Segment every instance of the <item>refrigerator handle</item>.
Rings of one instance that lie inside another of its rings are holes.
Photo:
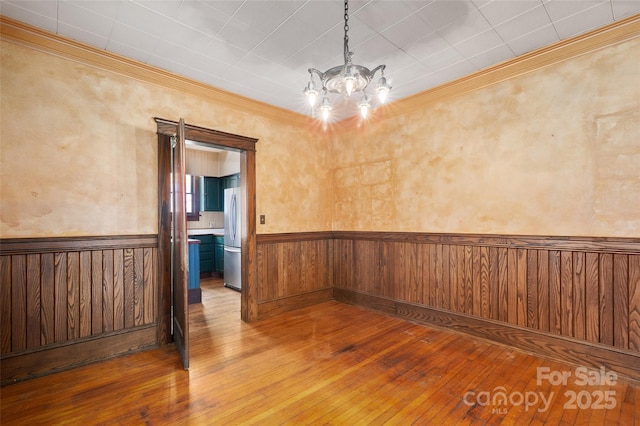
[[[236,196],[235,192],[232,196],[231,203],[231,210],[232,232],[232,240],[236,241],[237,227],[237,203]]]
[[[224,249],[225,252],[237,253],[241,253],[241,249],[240,248],[234,247],[225,246]]]

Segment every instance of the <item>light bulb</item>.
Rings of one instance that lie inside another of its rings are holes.
[[[378,97],[381,104],[384,104],[386,101],[388,93],[388,89],[386,88],[379,88],[378,91]]]
[[[322,108],[322,115],[323,121],[327,122],[329,117],[330,111],[328,108]]]
[[[317,92],[313,91],[315,92],[311,92],[307,93],[307,97],[310,105],[312,108],[314,107],[317,100]]]
[[[370,105],[367,97],[365,94],[359,104],[360,111],[362,118],[367,118],[368,112]]]
[[[305,96],[306,96],[309,103],[312,108],[315,106],[317,99],[318,92],[315,90],[315,86],[313,82],[314,81],[310,81],[304,91]]]
[[[356,81],[352,71],[352,69],[350,65],[345,65],[343,80],[344,88],[346,92],[346,97],[350,97],[354,89]]]
[[[346,76],[344,80],[345,88],[347,95],[347,97],[351,96],[351,95],[353,91],[355,80],[352,76]]]
[[[388,94],[391,88],[392,87],[388,85],[386,78],[384,76],[380,78],[379,83],[377,90],[378,97],[381,104],[385,103]]]
[[[327,96],[326,95],[323,99],[322,104],[320,108],[322,115],[322,117],[325,122],[328,121],[331,109],[332,109]]]

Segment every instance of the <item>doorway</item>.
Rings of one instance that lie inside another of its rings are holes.
[[[243,290],[241,294],[241,318],[245,323],[257,319],[257,269],[255,195],[256,187],[255,169],[256,165],[255,146],[257,139],[222,132],[185,123],[183,138],[189,140],[219,148],[236,151],[240,153],[240,195],[242,202],[242,218],[246,226],[242,227],[241,236],[243,248],[241,258],[241,281]],[[158,304],[158,344],[166,344],[172,342],[172,331],[173,311],[172,307],[171,208],[171,169],[172,139],[178,132],[179,122],[160,118],[154,118],[157,124],[158,146],[158,210],[159,214],[158,235],[158,281],[159,285]]]

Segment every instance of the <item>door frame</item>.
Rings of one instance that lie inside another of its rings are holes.
[[[257,260],[256,237],[256,144],[258,139],[222,132],[185,123],[185,139],[209,144],[216,147],[240,152],[241,195],[243,224],[242,231],[241,280],[242,284],[241,301],[241,318],[245,323],[257,320]],[[158,290],[158,341],[160,345],[172,342],[171,327],[172,318],[171,307],[171,235],[170,208],[171,136],[176,135],[178,122],[161,118],[153,117],[157,124],[158,146]]]

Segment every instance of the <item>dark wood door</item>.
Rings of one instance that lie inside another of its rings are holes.
[[[185,167],[185,141],[184,120],[180,119],[173,145],[172,165],[173,189],[172,251],[173,303],[173,337],[185,371],[189,369],[189,333],[188,310],[188,248],[186,224]]]

